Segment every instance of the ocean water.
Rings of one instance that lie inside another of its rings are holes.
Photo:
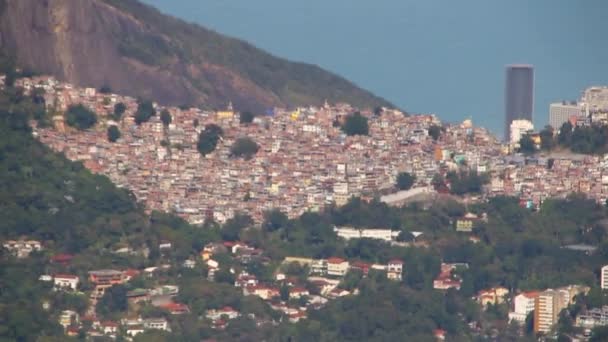
[[[250,42],[280,57],[316,64],[341,75],[361,86],[389,100],[402,109],[416,113],[435,113],[445,121],[456,122],[469,118],[497,133],[501,132],[504,119],[504,65],[514,63],[526,63],[535,65],[535,124],[541,127],[548,123],[548,103],[565,99],[578,99],[582,90],[591,85],[608,85],[608,0],[380,0],[374,1],[352,0],[143,0],[164,12]]]

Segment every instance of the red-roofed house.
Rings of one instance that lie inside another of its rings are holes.
[[[118,324],[114,322],[110,321],[106,321],[101,323],[101,331],[105,334],[116,334],[118,330]]]
[[[446,338],[446,331],[442,329],[438,329],[434,330],[434,337],[439,341],[444,341]]]
[[[291,299],[295,298],[296,299],[300,298],[303,296],[309,296],[309,292],[307,289],[299,287],[289,288],[289,298]]]
[[[352,263],[351,268],[352,269],[360,270],[361,271],[363,275],[367,275],[371,266],[369,263],[361,262],[362,261],[357,261]]]
[[[129,281],[140,274],[140,271],[135,269],[128,269],[122,272],[125,278],[125,281]]]
[[[51,262],[59,264],[66,265],[70,263],[74,256],[70,254],[59,254],[51,257]]]
[[[341,258],[336,257],[332,257],[327,260],[327,273],[328,275],[341,277],[345,275],[348,271],[349,267],[349,263],[348,261]]]
[[[171,314],[176,315],[188,313],[190,312],[190,310],[188,306],[184,304],[171,302],[166,304],[162,305],[162,308],[167,309]]]

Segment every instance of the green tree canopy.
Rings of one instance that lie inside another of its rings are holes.
[[[407,172],[403,172],[398,174],[396,184],[397,188],[401,190],[409,190],[413,185],[416,179],[416,177]]]
[[[368,119],[359,112],[354,113],[347,116],[343,125],[342,124],[342,129],[346,134],[350,136],[357,135],[369,135]]]
[[[121,137],[121,133],[117,126],[113,125],[109,127],[107,131],[108,140],[111,142],[115,142]]]
[[[66,113],[66,122],[69,126],[74,127],[80,130],[85,130],[90,128],[94,126],[97,122],[97,117],[95,113],[83,105],[79,104],[77,105],[73,105],[69,107]]]
[[[111,317],[112,315],[122,313],[128,310],[128,304],[126,295],[128,291],[126,287],[122,285],[115,285],[105,290],[104,294],[97,304],[96,308],[98,313],[105,318]]]
[[[463,195],[469,193],[480,193],[482,190],[484,184],[488,182],[488,177],[485,175],[481,175],[474,171],[462,171],[458,172],[451,171],[446,175],[446,179],[450,182],[450,189],[451,193],[458,195]]]
[[[103,85],[103,86],[99,88],[99,92],[102,94],[110,94],[112,91],[111,87],[107,85]]]
[[[230,152],[232,157],[242,157],[246,159],[250,159],[256,154],[259,149],[259,147],[255,141],[248,137],[243,137],[238,139],[237,139],[231,147]]]
[[[125,113],[126,109],[127,109],[125,104],[121,102],[118,103],[114,105],[113,118],[115,120],[120,120],[123,114]]]
[[[430,126],[428,130],[428,133],[435,141],[438,140],[441,135],[442,131],[442,128],[439,126],[434,124]]]
[[[526,134],[521,137],[519,144],[520,144],[519,151],[521,153],[528,155],[534,154],[536,150],[536,148],[535,144],[533,140],[530,136],[529,134]]]
[[[140,100],[138,104],[138,108],[135,114],[135,120],[136,124],[140,124],[149,121],[155,114],[156,116],[156,111],[151,101],[141,100]]]
[[[282,228],[287,226],[289,223],[289,219],[286,214],[285,214],[278,209],[274,209],[264,213],[264,221],[262,225],[263,229],[270,232],[275,231]]]
[[[208,124],[203,131],[199,134],[199,138],[197,144],[197,149],[202,155],[206,155],[212,152],[216,149],[218,141],[223,134],[223,130],[218,126],[214,124]]]
[[[555,141],[554,132],[553,128],[551,126],[547,126],[540,132],[541,144],[541,149],[545,151],[549,151],[553,149],[555,145]]]
[[[172,121],[172,117],[168,110],[166,109],[164,109],[161,113],[160,119],[164,126],[168,126]]]
[[[252,112],[248,111],[243,111],[245,112],[241,112],[239,118],[241,124],[247,124],[252,123],[255,117],[255,116]]]
[[[253,220],[250,216],[245,214],[237,213],[234,217],[226,221],[222,228],[221,233],[222,239],[226,241],[235,241],[239,240],[240,232],[244,229],[253,225]]]

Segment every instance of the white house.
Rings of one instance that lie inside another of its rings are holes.
[[[381,240],[389,242],[395,240],[398,236],[400,232],[398,231],[393,231],[389,229],[361,229],[349,227],[334,227],[334,232],[340,237],[346,240],[355,239],[360,239],[364,238],[375,239]]]
[[[63,274],[59,274],[54,276],[54,289],[57,290],[73,290],[73,291],[77,289],[79,282],[79,280],[78,276],[72,275]]]
[[[534,310],[535,304],[535,300],[538,296],[539,292],[535,291],[525,292],[519,294],[514,297],[513,302],[513,311],[509,312],[508,316],[510,321],[513,320],[517,321],[521,323],[525,322],[527,315]]]
[[[148,318],[150,319],[145,319],[143,322],[143,327],[147,330],[151,329],[169,331],[171,330],[168,321],[164,318]]]
[[[206,315],[207,318],[213,321],[220,319],[224,316],[228,318],[229,319],[234,319],[240,316],[240,313],[232,308],[233,307],[226,306],[226,307],[219,309],[217,309],[207,310]]]
[[[70,310],[64,310],[59,317],[59,324],[66,328],[74,324],[79,322],[79,315],[77,312]]]
[[[341,258],[333,257],[334,258],[329,258],[327,261],[327,274],[333,276],[337,276],[341,277],[345,275],[348,271],[349,267],[349,263],[348,261]]]
[[[396,259],[389,261],[389,262],[387,266],[387,278],[393,280],[401,280],[402,278],[403,267],[403,263],[401,260]]]

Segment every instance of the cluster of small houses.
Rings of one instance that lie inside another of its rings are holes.
[[[157,106],[157,111],[168,110],[173,120],[166,128],[157,115],[141,125],[135,125],[133,116],[138,106],[136,99],[125,96],[101,93],[92,88],[78,88],[47,77],[17,79],[17,84],[28,93],[42,88],[47,106],[55,112],[53,128],[34,127],[34,135],[54,150],[64,152],[69,159],[82,161],[87,168],[110,177],[116,184],[130,188],[149,209],[173,210],[193,223],[200,223],[210,217],[221,223],[239,211],[248,211],[258,221],[265,210],[277,208],[293,217],[309,210],[318,210],[331,203],[345,204],[351,196],[363,196],[392,190],[399,172],[409,172],[417,177],[416,186],[428,187],[434,175],[457,169],[464,164],[480,172],[492,171],[492,165],[501,163],[501,145],[487,130],[476,127],[468,120],[459,125],[447,125],[438,142],[428,135],[428,128],[442,123],[433,115],[419,115],[407,116],[398,111],[385,109],[381,116],[364,110],[360,113],[369,118],[370,136],[346,136],[337,125],[357,109],[345,104],[300,108],[293,110],[275,108],[270,115],[260,115],[249,125],[239,124],[239,115],[230,105],[227,110],[205,111],[195,108],[185,109]],[[100,122],[95,129],[82,132],[67,128],[61,113],[73,104],[83,104],[99,114]],[[224,135],[215,152],[203,157],[194,149],[199,134],[207,124],[216,124],[222,127]],[[230,147],[236,139],[248,135],[261,147],[253,160],[246,161],[230,158]],[[119,127],[123,136],[115,143],[108,142],[105,128],[111,125]],[[117,122],[110,116],[116,103],[124,103],[127,108],[125,115]],[[198,176],[200,168],[207,170],[204,180]]]
[[[312,284],[318,291],[313,294],[306,285],[282,272],[283,266],[277,270],[272,283],[262,283],[255,276],[244,271],[236,272],[234,268],[229,269],[235,276],[234,286],[241,289],[244,296],[256,296],[267,302],[272,309],[282,313],[292,323],[306,318],[308,309],[319,309],[330,300],[345,296],[358,294],[357,288],[349,291],[340,287],[341,281],[349,272],[355,270],[366,276],[372,270],[385,273],[388,279],[401,282],[406,271],[402,260],[392,260],[385,264],[375,264],[334,257],[326,259],[316,259],[297,257],[286,257],[281,266],[295,263],[308,269],[307,283]],[[535,332],[548,333],[557,322],[560,311],[573,302],[575,296],[589,291],[589,287],[573,285],[561,288],[538,291],[522,292],[510,298],[509,289],[498,287],[480,291],[475,298],[482,307],[500,304],[510,300],[509,320],[523,323],[530,312],[535,311]],[[90,335],[100,334],[115,335],[120,327],[123,334],[133,336],[149,329],[171,330],[166,318],[134,319],[123,319],[119,322],[101,322],[95,319],[95,305],[109,287],[118,284],[124,284],[140,274],[151,276],[160,268],[152,267],[142,270],[95,270],[88,272],[88,280],[93,286],[90,296],[92,305],[86,317],[81,318],[74,310],[63,311],[58,322],[65,327],[67,335],[77,334],[82,320],[89,320],[92,324]],[[263,252],[242,242],[208,243],[200,252],[199,258],[207,267],[209,280],[213,280],[221,265],[212,258],[217,254],[230,253],[233,258],[244,265],[254,261],[268,262]],[[147,303],[164,309],[173,315],[190,313],[188,305],[175,302],[175,297],[179,292],[179,287],[172,285],[165,285],[150,289],[133,289],[126,294],[129,304]],[[434,289],[444,291],[450,289],[460,290],[462,283],[458,270],[469,267],[463,263],[442,263],[440,272],[433,283]],[[56,291],[78,291],[80,283],[79,276],[68,274],[40,275],[40,281],[52,282]],[[608,324],[608,307],[582,312],[577,318],[576,324],[587,329]],[[230,320],[241,316],[240,312],[230,307],[207,310],[206,317],[215,329],[225,329]],[[2,246],[18,257],[27,257],[31,252],[43,250],[42,243],[34,240],[5,241]],[[336,233],[346,239],[368,237],[374,235],[367,230],[348,227],[335,227]],[[73,256],[66,254],[58,254],[50,258],[51,262],[66,265],[70,263]],[[379,230],[373,238],[389,241],[393,240],[395,232]],[[289,301],[281,300],[281,288],[287,286]],[[189,259],[181,265],[187,268],[193,268],[198,261]],[[602,276],[608,279],[608,266],[602,269]],[[171,248],[171,242],[160,242],[164,249]],[[435,335],[439,338],[446,333],[438,330]],[[257,324],[277,323],[256,320]]]

